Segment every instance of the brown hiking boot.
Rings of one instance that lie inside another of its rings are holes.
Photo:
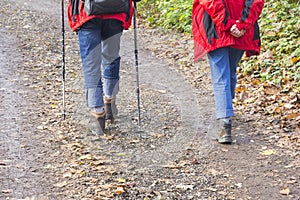
[[[217,119],[219,120],[212,121],[214,122],[210,124],[208,128],[208,136],[211,140],[215,140],[222,144],[230,144],[232,143],[231,130],[231,121],[228,122],[230,123],[226,123],[221,119]]]
[[[232,143],[231,130],[231,121],[230,123],[226,123],[221,120],[217,120],[219,125],[219,128],[217,130],[217,141],[222,144],[230,144]]]
[[[104,134],[105,128],[105,121],[106,115],[105,111],[101,112],[98,112],[93,109],[92,111],[91,109],[92,120],[92,124],[91,129],[92,133],[99,135]]]
[[[104,104],[106,115],[106,119],[111,120],[109,121],[114,122],[115,116],[117,115],[118,111],[116,105],[116,97],[109,98],[105,97],[104,98]]]

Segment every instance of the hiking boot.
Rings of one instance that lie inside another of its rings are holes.
[[[219,125],[217,131],[216,129],[217,133],[217,141],[222,144],[230,144],[232,143],[231,130],[231,122],[227,123],[225,123],[225,122],[221,120],[217,120]]]
[[[104,134],[105,128],[105,121],[106,115],[105,111],[99,112],[98,112],[93,109],[92,111],[91,109],[92,120],[92,124],[91,129],[92,133],[99,135]]]
[[[223,127],[221,127],[218,131],[218,142],[222,144],[230,144],[232,143],[231,132],[231,123],[226,124],[228,123],[223,122]]]
[[[109,98],[105,97],[104,98],[104,104],[106,115],[106,119],[111,120],[109,121],[114,122],[114,119],[118,112],[116,105],[116,97]]]

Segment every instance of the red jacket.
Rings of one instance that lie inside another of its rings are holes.
[[[259,27],[257,21],[262,11],[264,4],[264,0],[194,0],[192,14],[192,25],[194,40],[194,59],[197,61],[208,52],[212,51],[218,48],[229,46],[235,48],[245,50],[247,56],[256,55],[260,53],[260,45]],[[230,28],[236,23],[239,30],[246,30],[245,34],[238,39],[230,34]]]
[[[129,28],[131,24],[133,11],[132,0],[130,0],[130,6],[131,4],[129,16],[125,13],[112,14],[98,15],[94,15],[88,16],[84,10],[84,4],[82,0],[68,0],[68,21],[70,26],[73,31],[77,31],[78,28],[91,19],[95,18],[108,19],[116,19],[122,21],[125,30]]]

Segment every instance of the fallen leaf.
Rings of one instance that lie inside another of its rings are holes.
[[[279,193],[283,195],[289,195],[290,191],[289,188],[285,188],[283,189],[282,189]]]
[[[297,182],[297,180],[289,180],[285,183],[290,184],[298,183]]]
[[[289,103],[285,103],[284,106],[285,108],[290,109],[296,107],[294,105]]]
[[[120,195],[124,193],[125,191],[123,187],[118,187],[115,191],[116,194]]]
[[[118,153],[117,156],[124,157],[122,156],[127,156],[127,154],[125,153]]]
[[[72,177],[72,173],[70,172],[68,172],[64,174],[63,175],[64,178],[68,178]]]
[[[152,137],[160,138],[164,136],[164,134],[162,133],[151,133],[148,135],[154,136]]]
[[[125,183],[126,181],[126,180],[122,178],[119,178],[115,180],[119,183]]]
[[[292,119],[297,117],[300,116],[300,113],[290,113],[292,114],[288,114],[284,117],[287,119]]]
[[[295,166],[292,164],[284,166],[284,168],[290,168]]]
[[[108,164],[113,162],[114,161],[104,158],[93,157],[94,162],[93,160],[91,163],[92,165],[97,166],[108,165]]]
[[[228,149],[222,148],[221,147],[221,151],[226,152],[228,152]]]
[[[274,154],[277,152],[274,150],[271,149],[267,150],[260,152],[261,155],[269,156]]]
[[[186,190],[191,190],[195,187],[192,185],[185,185],[181,184],[176,186],[177,189]]]
[[[98,186],[103,189],[112,189],[113,187],[114,186],[110,184],[107,184],[103,185]]]
[[[162,117],[161,120],[166,121],[168,119],[166,117]]]
[[[214,192],[215,192],[218,190],[215,188],[210,187],[206,189]]]
[[[269,87],[265,89],[266,94],[270,95],[274,95],[279,93],[280,91],[278,88],[274,87]]]
[[[113,198],[115,196],[114,193],[109,192],[105,191],[97,191],[97,194],[103,197],[109,198]],[[104,198],[99,198],[102,199]]]
[[[54,184],[55,187],[57,187],[61,188],[67,185],[67,182],[65,181],[63,182],[62,182]]]
[[[92,160],[93,159],[92,155],[88,154],[82,156],[78,159],[81,160]]]
[[[183,167],[183,166],[175,164],[170,164],[162,166],[165,168],[174,169],[179,169]]]
[[[294,64],[298,62],[300,59],[299,57],[293,57],[292,59],[291,57],[291,62]]]
[[[60,108],[59,107],[59,106],[55,104],[52,104],[50,105],[52,109]]]
[[[214,176],[221,174],[221,172],[211,168],[212,169],[208,169],[208,173],[212,174]]]
[[[237,87],[236,90],[237,93],[239,93],[243,92],[247,90],[247,88],[245,88]]]
[[[126,184],[128,185],[126,186],[131,187],[133,187],[138,183],[134,182],[130,182]]]
[[[253,85],[259,85],[261,83],[258,79],[254,79],[251,81]]]

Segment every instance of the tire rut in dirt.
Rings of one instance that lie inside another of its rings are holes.
[[[1,101],[0,118],[1,129],[0,156],[0,160],[1,164],[0,169],[1,174],[0,179],[0,198],[10,197],[21,198],[37,196],[49,192],[49,186],[47,182],[43,177],[45,173],[43,162],[44,158],[45,147],[40,142],[37,138],[36,132],[30,122],[28,117],[34,114],[29,96],[33,95],[25,88],[22,86],[22,68],[21,64],[22,62],[21,55],[17,48],[16,39],[13,34],[9,34],[6,29],[0,29],[0,36],[1,40],[0,45],[1,49],[0,60],[0,97]]]

